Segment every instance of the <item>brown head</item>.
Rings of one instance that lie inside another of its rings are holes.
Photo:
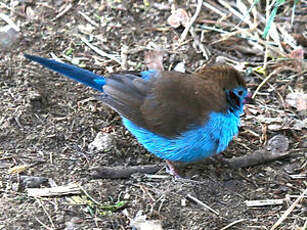
[[[213,81],[218,81],[221,88],[230,90],[235,88],[239,86],[246,88],[246,84],[241,74],[234,68],[228,65],[213,65],[215,66],[208,67],[201,70],[198,74],[203,77],[206,78],[212,78],[215,80]]]

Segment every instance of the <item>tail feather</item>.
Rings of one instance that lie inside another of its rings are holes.
[[[104,77],[94,74],[94,73],[84,69],[68,64],[58,62],[54,60],[32,55],[24,54],[25,57],[30,60],[38,63],[65,76],[75,80],[93,88],[99,91],[103,92],[103,85],[105,85],[105,81]]]

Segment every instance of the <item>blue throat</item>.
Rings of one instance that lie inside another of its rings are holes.
[[[126,127],[148,151],[154,154],[158,157],[166,160],[186,162],[190,162],[197,161],[210,156],[224,151],[233,137],[238,134],[239,128],[239,117],[243,109],[243,105],[241,110],[241,108],[232,111],[228,110],[226,113],[212,112],[207,122],[203,126],[194,127],[178,136],[175,138],[166,138],[155,134],[145,129],[139,127],[126,118],[122,118],[123,123]]]

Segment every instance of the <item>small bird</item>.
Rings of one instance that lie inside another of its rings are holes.
[[[57,72],[102,92],[101,100],[107,105],[119,113],[125,126],[147,150],[158,157],[166,160],[172,172],[177,174],[169,161],[194,162],[224,151],[234,136],[238,134],[240,119],[248,94],[245,82],[239,72],[229,65],[217,65],[205,68],[199,72],[190,74],[171,71],[163,71],[151,70],[140,72],[134,72],[114,73],[107,77],[101,76],[89,71],[75,66],[36,56],[25,54],[26,58]]]

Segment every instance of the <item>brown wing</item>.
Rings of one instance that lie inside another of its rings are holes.
[[[209,77],[207,79],[196,74],[189,75],[176,72],[162,72],[160,77],[155,80],[152,85],[151,92],[145,99],[141,109],[145,123],[149,130],[166,137],[173,137],[190,128],[195,125],[202,125],[208,118],[208,116],[211,111],[220,112],[226,111],[227,107],[225,95],[223,90],[216,81]]]

